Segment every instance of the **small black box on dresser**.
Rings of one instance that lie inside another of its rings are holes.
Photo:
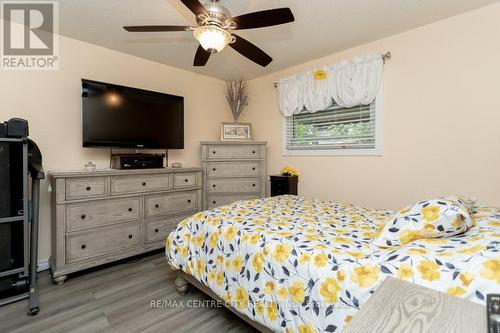
[[[274,175],[270,175],[271,189],[271,196],[276,196],[289,194],[290,195],[298,195],[298,176]]]
[[[117,154],[112,156],[111,165],[111,169],[120,169],[124,170],[131,169],[157,169],[165,167],[163,162],[166,155],[160,154]]]

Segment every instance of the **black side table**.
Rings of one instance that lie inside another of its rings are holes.
[[[298,195],[298,176],[274,175],[270,176],[271,188],[271,196],[276,196],[289,194],[292,195]]]

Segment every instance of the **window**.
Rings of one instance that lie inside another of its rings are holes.
[[[327,109],[313,113],[305,111],[290,117],[284,117],[283,124],[283,154],[289,155],[381,155],[380,125],[381,121],[378,109],[378,99],[369,105],[362,105],[349,108],[345,108],[335,104]]]

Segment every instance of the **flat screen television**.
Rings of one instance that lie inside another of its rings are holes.
[[[138,148],[163,149],[184,149],[184,116],[183,97],[106,83],[82,79],[82,130],[84,147]]]

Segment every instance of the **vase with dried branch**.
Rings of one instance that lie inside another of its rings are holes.
[[[234,122],[236,123],[243,110],[248,103],[247,83],[241,79],[238,80],[232,79],[226,81],[226,99],[228,103],[232,113]]]

